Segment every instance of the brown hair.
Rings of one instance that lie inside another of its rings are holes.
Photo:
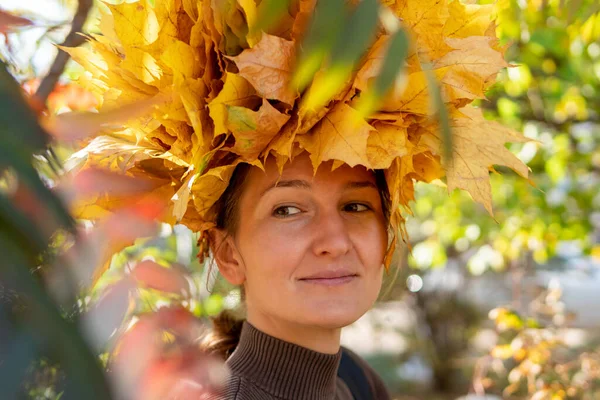
[[[235,169],[226,190],[213,206],[211,210],[216,222],[216,228],[222,230],[229,235],[235,235],[238,228],[240,217],[240,210],[239,203],[245,187],[244,183],[251,168],[250,164],[240,163]],[[201,343],[201,347],[205,352],[227,359],[238,344],[242,326],[244,319],[240,318],[230,311],[227,310],[212,318],[213,328],[206,334]],[[381,199],[381,203],[387,226],[389,227],[391,201],[387,184],[383,170],[374,170],[376,182]],[[245,297],[242,289],[242,302]]]

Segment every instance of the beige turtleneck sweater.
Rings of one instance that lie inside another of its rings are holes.
[[[230,400],[353,400],[352,395],[344,382],[337,376],[342,350],[335,354],[327,354],[314,351],[276,338],[264,333],[245,321],[242,330],[238,346],[226,362],[231,371],[231,375],[222,392],[210,399]],[[390,397],[382,381],[366,363],[355,354],[345,349],[363,370],[371,387],[374,400],[388,400]]]

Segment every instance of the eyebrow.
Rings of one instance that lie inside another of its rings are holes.
[[[260,196],[264,196],[269,190],[276,188],[292,188],[309,189],[313,186],[308,181],[302,180],[292,179],[294,180],[280,180],[275,182],[263,191]],[[378,188],[376,184],[370,181],[352,181],[345,184],[342,190],[344,191],[353,189],[372,188],[378,191]]]

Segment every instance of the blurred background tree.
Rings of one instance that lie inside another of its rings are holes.
[[[366,355],[400,398],[456,398],[467,393],[494,393],[505,398],[598,398],[598,361],[585,352],[597,347],[600,313],[589,306],[600,303],[600,138],[600,4],[593,0],[499,0],[495,2],[499,36],[508,47],[507,60],[515,65],[502,73],[497,84],[480,105],[488,116],[521,131],[534,141],[510,148],[533,170],[530,184],[507,170],[493,175],[494,219],[463,192],[448,193],[443,186],[417,185],[413,217],[407,220],[413,247],[411,254],[406,248],[398,251],[397,260],[404,268],[383,294],[378,307],[346,331],[344,341]],[[76,313],[106,308],[109,314],[94,347],[104,363],[108,362],[108,353],[131,318],[172,305],[181,305],[201,319],[239,305],[239,292],[196,260],[198,237],[182,226],[162,226],[157,237],[141,239],[111,258],[109,269],[91,290],[77,294]],[[32,0],[30,9],[22,2],[0,0],[0,8],[36,22],[12,32],[2,32],[1,56],[26,91],[35,92],[58,52],[53,43],[62,43],[68,35],[79,2],[44,0],[44,15],[39,14],[39,3]],[[58,399],[67,386],[63,365],[44,357],[31,362],[19,396],[23,398]],[[51,112],[94,109],[96,100],[70,83],[82,70],[71,61],[47,101]],[[132,304],[114,287],[142,261],[151,261],[179,272],[170,276],[155,268],[140,269],[139,301]],[[564,286],[562,297],[554,295],[548,316],[539,314],[540,287],[547,286],[551,280],[553,287]],[[48,160],[37,158],[36,165],[45,183],[57,178]],[[91,10],[83,30],[94,33],[97,4]],[[53,147],[61,160],[68,158],[74,150],[65,145]],[[374,338],[370,347],[360,343],[366,334]],[[492,308],[494,324],[485,318]],[[586,368],[587,375],[576,374]],[[508,308],[495,309],[506,303]]]

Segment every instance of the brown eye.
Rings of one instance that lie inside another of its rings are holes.
[[[293,206],[282,206],[277,208],[273,211],[273,215],[277,217],[283,218],[297,214],[301,212],[302,211],[298,208]]]
[[[351,203],[344,206],[344,210],[348,212],[361,212],[369,210],[369,207],[363,204],[359,203]]]

